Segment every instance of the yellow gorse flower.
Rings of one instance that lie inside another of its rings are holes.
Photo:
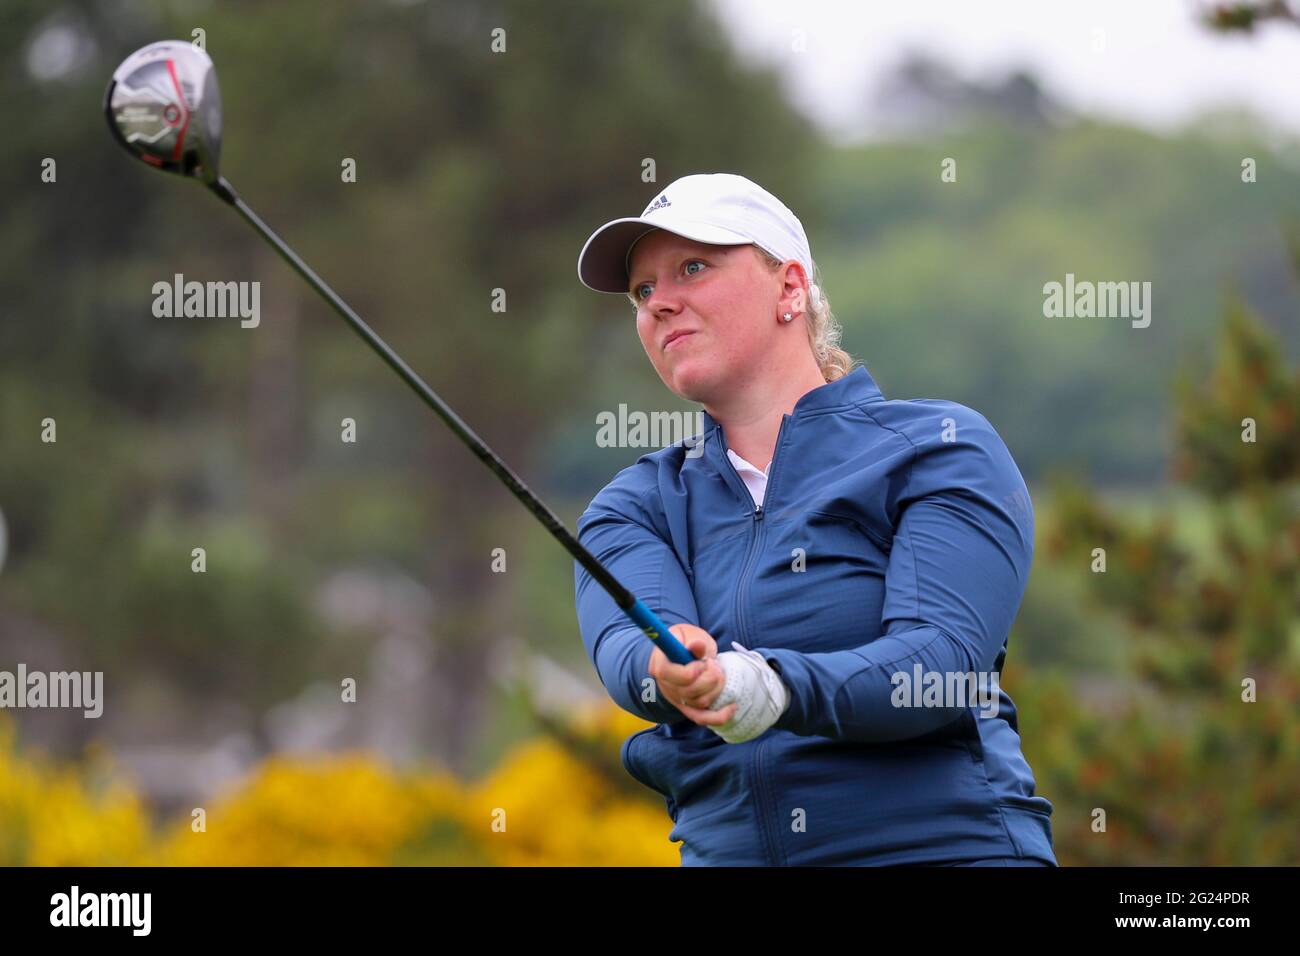
[[[93,751],[82,762],[58,764],[18,748],[13,726],[0,714],[0,865],[169,865],[196,866],[399,865],[677,865],[679,849],[666,838],[671,825],[659,797],[627,779],[616,757],[623,738],[649,725],[611,705],[581,712],[565,723],[559,740],[546,736],[514,747],[484,779],[467,783],[438,768],[398,770],[365,753],[269,758],[231,787],[200,802],[205,826],[196,832],[191,814],[170,819],[155,830],[141,798],[103,752]]]

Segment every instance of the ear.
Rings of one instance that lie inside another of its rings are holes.
[[[778,312],[790,311],[798,315],[807,311],[809,293],[808,288],[809,279],[803,266],[796,260],[791,260],[783,264],[780,274],[782,282],[781,295],[778,305]]]

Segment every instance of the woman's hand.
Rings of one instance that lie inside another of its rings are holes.
[[[690,664],[678,665],[670,662],[658,647],[654,648],[648,666],[649,675],[655,680],[660,693],[685,716],[701,726],[719,726],[726,723],[734,714],[738,705],[733,703],[716,711],[707,709],[721,692],[725,683],[725,675],[717,660],[718,655],[716,641],[706,630],[690,624],[676,624],[668,628],[698,660]]]

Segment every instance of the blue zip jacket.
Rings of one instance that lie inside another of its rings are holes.
[[[694,623],[714,636],[721,654],[735,641],[764,655],[791,689],[791,704],[776,724],[755,740],[730,745],[656,694],[647,666],[654,646],[575,561],[576,614],[586,648],[605,688],[619,706],[657,725],[631,735],[620,754],[629,774],[664,797],[683,865],[791,865],[900,864],[1019,856],[1054,864],[1048,799],[1036,795],[1033,773],[1022,755],[1015,706],[1000,688],[994,717],[980,703],[898,707],[897,675],[1000,672],[1033,557],[1033,512],[1026,485],[1005,444],[982,415],[960,404],[939,400],[886,400],[865,367],[860,367],[805,394],[782,420],[762,507],[757,507],[726,455],[724,429],[704,410],[703,454],[687,440],[641,456],[598,493],[578,521],[579,540],[667,624]]]

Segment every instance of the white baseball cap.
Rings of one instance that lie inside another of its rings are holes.
[[[699,242],[725,245],[754,244],[782,261],[795,260],[803,265],[810,284],[813,280],[812,261],[807,237],[800,221],[780,200],[746,177],[730,173],[692,174],[678,179],[659,192],[639,217],[615,219],[596,230],[588,239],[578,257],[578,275],[583,284],[595,291],[628,294],[630,253],[638,240],[657,228]]]

